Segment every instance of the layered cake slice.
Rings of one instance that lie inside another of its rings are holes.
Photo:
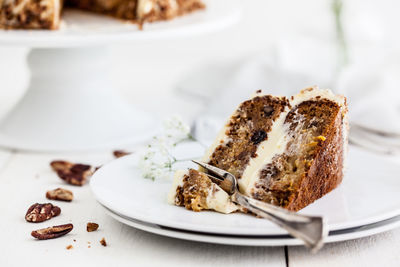
[[[61,13],[63,6],[76,8],[112,16],[121,19],[139,23],[166,20],[197,10],[202,9],[205,7],[201,0],[63,0],[0,0],[0,28],[43,29],[57,29],[59,26]]]
[[[238,208],[230,199],[229,195],[216,184],[211,181],[206,174],[205,174],[193,169],[190,169],[185,171],[181,170],[177,171],[174,175],[174,179],[173,186],[168,196],[168,202],[173,205],[182,206],[189,210],[197,211],[206,210],[214,210],[223,213],[230,213],[238,210]]]
[[[239,188],[241,192],[256,199],[295,211],[303,208],[332,190],[341,182],[343,175],[343,166],[347,143],[347,108],[346,99],[342,96],[336,96],[329,90],[322,90],[314,87],[302,90],[299,94],[291,97],[287,108],[283,112],[278,106],[279,119],[269,122],[264,124],[272,124],[269,131],[254,127],[256,116],[252,115],[257,109],[251,105],[246,105],[247,101],[232,115],[224,129],[202,161],[210,164],[235,174],[239,181]],[[243,138],[236,138],[235,129],[241,129]],[[265,107],[275,113],[277,107],[267,106]],[[243,120],[250,115],[251,119]],[[259,110],[259,116],[263,116]],[[261,97],[272,97],[259,95]],[[249,107],[244,109],[243,105]]]
[[[343,169],[347,143],[347,134],[348,128],[346,99],[342,96],[335,95],[329,90],[321,90],[316,87],[311,87],[303,90],[298,94],[290,98],[270,96],[258,91],[254,97],[242,103],[232,115],[221,131],[213,144],[203,158],[202,161],[230,172],[238,178],[239,190],[247,196],[294,211],[302,209],[338,186],[343,178]]]

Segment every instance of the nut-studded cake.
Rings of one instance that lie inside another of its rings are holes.
[[[13,29],[56,29],[59,27],[63,1],[61,0],[0,0],[0,28]]]
[[[347,134],[348,128],[346,99],[342,96],[335,95],[329,90],[322,90],[314,87],[304,89],[298,94],[290,98],[270,96],[258,91],[254,97],[242,103],[232,115],[205,156],[202,161],[230,172],[238,178],[240,191],[250,197],[294,211],[302,209],[338,186],[343,179],[343,169],[347,143]]]
[[[150,22],[162,20],[168,20],[187,13],[204,8],[204,4],[199,0],[63,0],[0,0],[0,28],[13,29],[55,29],[59,28],[62,10],[65,6],[77,8],[90,11],[113,16],[120,19],[127,20],[141,24],[144,22]]]

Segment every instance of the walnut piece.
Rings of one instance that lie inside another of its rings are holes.
[[[45,221],[50,219],[53,217],[57,216],[61,213],[61,209],[57,206],[53,206],[51,203],[47,203],[43,204],[36,203],[32,205],[31,205],[26,213],[25,217],[26,221],[31,222],[37,223]]]
[[[107,245],[107,244],[104,237],[100,240],[100,244],[106,247]]]
[[[88,222],[87,225],[87,232],[92,232],[97,230],[99,226],[97,223]]]
[[[60,237],[68,233],[73,229],[73,225],[71,224],[65,224],[63,225],[59,225],[32,231],[31,235],[36,238],[40,240],[44,240],[56,238]]]
[[[46,198],[52,200],[68,201],[69,202],[73,200],[73,193],[69,190],[61,188],[56,188],[58,189],[51,190],[46,192]]]
[[[72,185],[83,186],[86,182],[88,177],[90,177],[93,173],[92,168],[90,165],[82,164],[76,164],[66,161],[59,160],[55,161],[52,161],[50,164],[52,168],[57,174],[59,177],[68,183]]]
[[[122,150],[116,150],[112,152],[114,153],[113,154],[115,158],[118,158],[129,155],[130,154],[132,153]]]

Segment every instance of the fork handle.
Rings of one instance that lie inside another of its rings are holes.
[[[238,204],[259,216],[269,220],[288,231],[292,236],[302,240],[308,248],[309,247],[314,251],[316,251],[323,246],[323,241],[327,234],[327,228],[323,218],[324,217],[303,215],[280,208],[248,197],[238,192],[237,192],[232,195],[232,200]]]

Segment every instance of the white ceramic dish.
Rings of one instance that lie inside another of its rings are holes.
[[[134,154],[114,161],[104,166],[94,174],[91,180],[91,188],[97,200],[103,205],[114,212],[127,217],[144,222],[182,230],[217,234],[254,236],[281,235],[288,233],[266,220],[239,213],[227,215],[209,211],[199,212],[193,212],[180,207],[169,205],[166,200],[167,194],[170,189],[171,181],[154,181],[143,179],[137,166],[138,156]],[[379,156],[351,147],[348,159],[348,168],[343,182],[341,186],[301,211],[303,214],[322,215],[326,217],[330,231],[342,230],[374,223],[400,215],[400,180],[398,176],[400,165],[386,160]],[[193,148],[186,146],[182,154],[187,154],[189,158],[194,157]],[[188,163],[187,166],[193,166]]]
[[[303,245],[302,241],[285,235],[281,236],[239,236],[219,235],[186,231],[145,223],[119,215],[104,207],[103,207],[106,213],[120,222],[135,228],[148,232],[164,236],[180,239],[201,242],[229,245],[254,246],[288,246]],[[400,216],[396,216],[396,217],[368,225],[342,230],[334,231],[329,234],[324,243],[330,243],[356,239],[380,233],[391,230],[400,226]]]

